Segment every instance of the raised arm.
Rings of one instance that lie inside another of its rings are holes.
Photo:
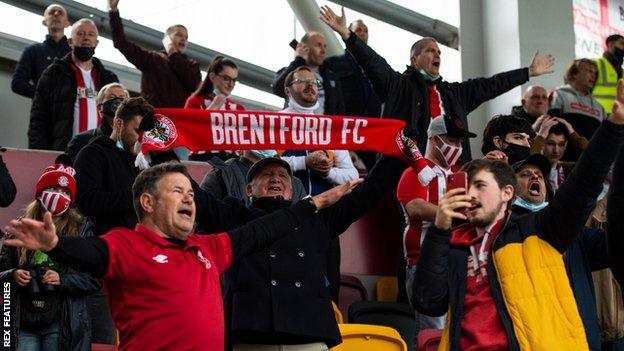
[[[110,9],[109,14],[109,23],[114,47],[118,49],[125,57],[130,62],[140,70],[142,70],[150,65],[153,61],[156,54],[157,53],[146,50],[127,40],[125,36],[124,30],[121,18],[117,7],[119,0],[109,0],[109,5]]]

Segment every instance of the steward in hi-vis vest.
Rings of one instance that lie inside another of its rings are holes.
[[[609,114],[611,110],[615,99],[616,92],[617,80],[622,77],[622,66],[624,55],[624,37],[618,34],[614,34],[609,36],[606,40],[606,44],[607,50],[604,52],[602,57],[594,59],[598,67],[598,73],[595,85],[593,89],[594,98],[601,104]]]

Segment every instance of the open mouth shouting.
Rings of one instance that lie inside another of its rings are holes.
[[[540,196],[541,194],[541,187],[539,182],[535,181],[534,181],[529,184],[529,195],[534,196]]]

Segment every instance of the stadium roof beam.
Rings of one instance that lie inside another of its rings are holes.
[[[271,85],[276,73],[270,70],[231,56],[189,42],[186,54],[200,63],[202,69],[206,70],[211,60],[216,56],[220,55],[232,58],[238,65],[241,82],[255,88],[272,93]],[[72,0],[57,0],[53,1],[66,8],[70,22],[82,18],[89,18],[95,21],[101,36],[112,38],[108,21],[108,13]],[[126,37],[131,41],[144,48],[158,50],[162,49],[162,40],[164,33],[122,18]],[[42,14],[51,1],[43,0],[1,0],[4,2],[31,12]]]
[[[329,0],[337,4],[362,13],[397,27],[424,37],[433,37],[441,44],[457,50],[459,42],[458,28],[442,21],[431,18],[386,0]]]

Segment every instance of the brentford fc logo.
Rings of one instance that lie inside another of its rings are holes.
[[[60,176],[58,179],[58,184],[63,187],[64,187],[68,186],[69,182],[67,177],[65,176]]]
[[[155,122],[152,128],[144,133],[143,142],[149,144],[153,145],[159,148],[166,148],[176,141],[178,134],[177,130],[173,122],[167,117],[161,114],[155,114],[154,116]]]

